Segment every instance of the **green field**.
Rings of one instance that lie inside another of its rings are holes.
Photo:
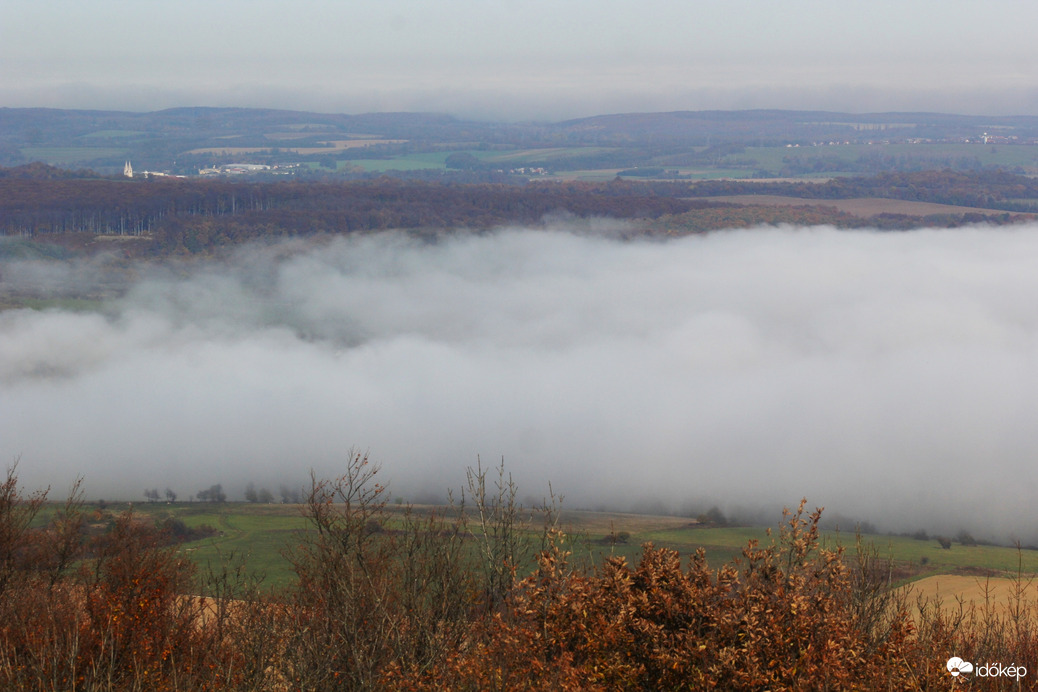
[[[671,155],[659,157],[661,162],[642,164],[676,171],[685,178],[696,180],[725,178],[740,179],[763,173],[778,177],[791,162],[796,161],[802,167],[819,166],[820,170],[799,171],[795,177],[828,177],[861,173],[863,162],[874,160],[883,167],[892,160],[902,165],[936,169],[987,166],[1018,167],[1028,172],[1038,172],[1038,145],[987,145],[979,143],[893,143],[889,144],[861,144],[785,147],[746,147],[739,153],[721,156],[711,164],[682,165],[669,162]],[[588,157],[607,156],[621,150],[616,147],[580,147],[493,149],[465,149],[406,154],[386,159],[343,159],[336,162],[340,169],[354,167],[370,172],[385,172],[445,169],[445,160],[452,154],[468,154],[487,164],[506,170],[518,167],[543,165],[554,169],[551,178],[588,181],[609,180],[616,176],[617,168],[587,168],[576,170],[558,168],[552,164],[573,160],[588,161]]]
[[[560,147],[556,148],[544,148],[503,150],[474,150],[466,152],[484,161],[503,164],[509,166],[519,166],[528,164],[532,162],[546,162],[578,156],[587,156],[611,153],[619,150],[618,148],[606,147]]]
[[[918,566],[928,573],[949,573],[968,568],[1013,572],[1019,568],[1026,573],[1038,573],[1038,550],[1018,550],[1014,547],[983,545],[964,546],[954,541],[949,549],[942,548],[936,539],[920,540],[903,536],[863,535],[863,544],[883,559],[887,558],[906,565]],[[650,540],[657,545],[684,551],[701,546],[707,550],[708,556],[738,555],[750,539],[756,539],[763,545],[775,539],[766,535],[766,529],[753,527],[730,528],[691,528],[648,532],[638,537],[644,540]],[[822,532],[823,544],[830,547],[841,546],[852,555],[856,552],[856,536],[852,533]]]
[[[158,523],[169,517],[180,519],[189,527],[197,528],[208,524],[220,533],[214,537],[182,544],[180,550],[203,570],[211,568],[217,571],[234,560],[243,560],[250,575],[263,580],[264,585],[275,587],[294,583],[294,573],[284,553],[287,548],[298,543],[298,534],[307,528],[300,506],[295,505],[231,503],[212,504],[198,502],[197,503],[133,503],[133,512],[154,517]],[[130,508],[126,503],[108,505],[107,511],[118,513]]]
[[[22,156],[28,161],[41,161],[52,165],[63,166],[71,166],[85,163],[103,158],[120,157],[126,155],[129,150],[125,148],[105,147],[28,147],[20,149]]]
[[[112,139],[132,137],[145,136],[147,132],[132,130],[101,130],[81,136],[85,139],[93,138],[100,139]]]
[[[854,163],[863,158],[875,158],[879,160],[892,158],[910,162],[916,161],[924,168],[941,168],[951,166],[954,162],[975,160],[982,166],[1020,167],[1031,172],[1038,169],[1038,145],[987,145],[980,143],[893,143],[889,144],[860,144],[788,147],[746,147],[743,152],[722,157],[717,166],[741,166],[778,173],[790,158],[798,158],[805,162],[822,161]]]
[[[284,552],[297,544],[308,527],[301,505],[230,503],[156,503],[134,503],[134,511],[161,520],[176,516],[190,527],[211,526],[220,531],[218,536],[180,545],[180,549],[203,569],[211,567],[217,570],[233,559],[243,559],[248,572],[269,587],[292,585],[295,576]],[[610,555],[624,556],[629,562],[636,562],[645,543],[676,550],[686,559],[699,548],[704,548],[709,563],[715,568],[740,557],[751,539],[763,546],[772,544],[778,537],[778,520],[770,537],[765,527],[713,527],[700,525],[690,518],[596,512],[562,511],[559,525],[567,535],[567,549],[572,551],[572,559],[583,563],[598,562]],[[892,559],[901,573],[916,579],[936,574],[969,573],[976,570],[1014,573],[1019,569],[1026,573],[1038,573],[1038,551],[986,545],[964,546],[954,541],[950,549],[943,549],[935,539],[921,540],[901,536],[863,535],[863,545],[882,560]],[[853,533],[828,531],[821,534],[824,546],[843,545],[852,564],[856,553],[856,537]],[[399,522],[403,507],[392,505],[390,527]],[[535,541],[541,530],[536,519],[530,525],[530,537]],[[127,504],[110,504],[106,511],[118,513],[128,508]],[[611,542],[608,536],[628,532],[625,542]],[[418,507],[418,513],[431,511],[429,507]]]
[[[548,148],[497,150],[477,149],[441,151],[422,153],[413,153],[387,159],[346,159],[338,161],[339,168],[358,167],[368,172],[444,169],[447,157],[453,154],[468,154],[490,165],[498,165],[505,170],[518,167],[547,164],[570,157],[594,155],[618,151],[614,148],[598,147],[566,147],[564,148]],[[605,172],[605,179],[610,179],[615,173],[615,169]],[[602,176],[604,172],[592,170],[589,174]]]
[[[340,167],[356,166],[370,172],[442,169],[445,167],[444,162],[446,158],[451,152],[435,152],[431,153],[412,154],[390,159],[351,159],[338,162]]]
[[[0,239],[0,259],[11,260],[29,260],[62,259],[67,258],[72,254],[56,245],[29,240],[24,238],[6,237]]]
[[[638,165],[678,171],[685,179],[745,178],[756,175],[810,177],[858,174],[876,169],[962,169],[997,166],[1038,174],[1038,145],[1022,145],[967,143],[898,143],[780,146],[747,146],[737,153],[731,153],[706,161],[691,163],[685,154],[660,154]],[[488,165],[506,170],[529,166],[548,166],[558,179],[595,181],[612,179],[616,174],[616,154],[625,150],[617,147],[583,146],[499,149],[476,146],[469,142],[458,142],[451,145],[464,147],[405,154],[384,159],[350,158],[346,150],[334,153],[338,169],[358,169],[368,172],[386,172],[444,170],[446,158],[452,154],[468,154]],[[96,143],[101,146],[24,147],[21,152],[25,158],[62,166],[84,165],[94,161],[130,156],[130,148],[103,145],[120,144],[147,134],[132,130],[99,130],[80,137],[83,143]],[[567,165],[581,165],[581,169],[567,169]],[[610,167],[597,168],[597,160]],[[312,168],[320,165],[314,161],[307,161]],[[789,172],[790,164],[795,164],[796,170]]]

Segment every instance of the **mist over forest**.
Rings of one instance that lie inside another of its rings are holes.
[[[463,483],[466,466],[504,462],[526,496],[540,499],[551,485],[568,507],[700,512],[714,504],[730,512],[763,511],[770,518],[805,495],[813,506],[892,530],[968,530],[1002,540],[1038,541],[1033,468],[1038,438],[1030,413],[1038,407],[1038,277],[1032,269],[1038,241],[1034,225],[888,233],[788,227],[730,231],[666,240],[622,240],[618,222],[604,222],[536,230],[513,228],[485,234],[446,234],[432,241],[397,233],[239,248],[222,260],[120,266],[121,296],[95,311],[17,309],[0,312],[0,458],[15,460],[24,486],[51,486],[58,496],[79,475],[89,497],[140,500],[145,487],[172,487],[182,498],[220,482],[235,499],[248,482],[273,486],[336,474],[350,446],[370,450],[393,494],[409,500],[436,498]],[[10,290],[47,294],[111,285],[114,269],[102,259],[69,262],[6,261],[0,264],[2,283]]]

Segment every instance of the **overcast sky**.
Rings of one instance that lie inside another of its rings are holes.
[[[187,105],[276,107],[350,113],[392,110],[422,110],[498,119],[556,119],[611,112],[729,108],[805,108],[855,111],[918,110],[986,114],[1038,114],[1038,50],[1033,46],[1038,4],[1023,0],[992,0],[982,3],[953,0],[787,0],[783,2],[740,0],[567,0],[563,2],[482,0],[299,0],[292,2],[265,0],[0,0],[0,105],[148,110]]]

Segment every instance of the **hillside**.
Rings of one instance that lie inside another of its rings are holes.
[[[178,108],[146,113],[28,108],[0,108],[0,165],[12,166],[37,161],[69,168],[90,168],[105,174],[118,174],[129,159],[137,170],[196,176],[200,170],[244,163],[278,168],[279,176],[360,178],[374,174],[484,182],[500,177],[521,180],[532,178],[608,179],[616,175],[665,179],[804,177],[948,168],[973,171],[985,169],[1033,172],[1037,163],[1038,118],[970,116],[927,113],[853,113],[766,110],[612,114],[559,122],[506,123],[466,120],[436,113],[374,113],[353,115],[247,108]]]

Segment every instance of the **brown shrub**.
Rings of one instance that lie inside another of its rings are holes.
[[[805,519],[802,507],[790,515],[778,545],[764,548],[751,544],[744,552],[744,563],[711,571],[701,550],[684,570],[677,552],[646,545],[639,563],[633,569],[621,558],[611,558],[591,575],[571,572],[558,542],[542,554],[537,572],[521,582],[508,600],[508,609],[485,622],[474,642],[424,678],[400,687],[484,689],[853,689],[877,682],[877,673],[897,690],[912,686],[912,678],[899,672],[898,658],[910,649],[911,625],[903,611],[888,619],[880,638],[862,628],[855,608],[854,585],[841,552],[818,549],[818,511]]]
[[[1038,675],[1038,611],[1023,597],[1028,580],[1018,573],[1016,594],[1004,608],[908,600],[904,591],[891,589],[892,565],[859,544],[856,559],[821,545],[818,527],[821,512],[790,511],[774,545],[749,544],[738,561],[712,569],[701,550],[684,566],[677,552],[646,544],[636,565],[612,556],[594,568],[576,568],[571,560],[568,541],[549,510],[534,569],[524,577],[523,558],[536,535],[515,502],[515,488],[501,468],[497,492],[488,492],[481,466],[469,480],[476,519],[470,532],[464,501],[448,517],[407,512],[391,526],[376,468],[363,454],[351,452],[345,475],[330,482],[314,479],[306,508],[312,529],[291,556],[300,578],[298,587],[271,594],[245,575],[242,560],[229,559],[220,572],[198,576],[158,529],[130,514],[118,516],[107,533],[92,535],[81,527],[76,490],[48,528],[31,529],[45,495],[20,495],[12,468],[0,490],[0,688],[46,690],[358,690],[362,689],[563,690],[742,690],[945,689],[953,683],[943,664],[953,655],[972,661],[1022,665]],[[1000,689],[1004,679],[971,679],[971,689]],[[212,598],[189,596],[202,590]]]

